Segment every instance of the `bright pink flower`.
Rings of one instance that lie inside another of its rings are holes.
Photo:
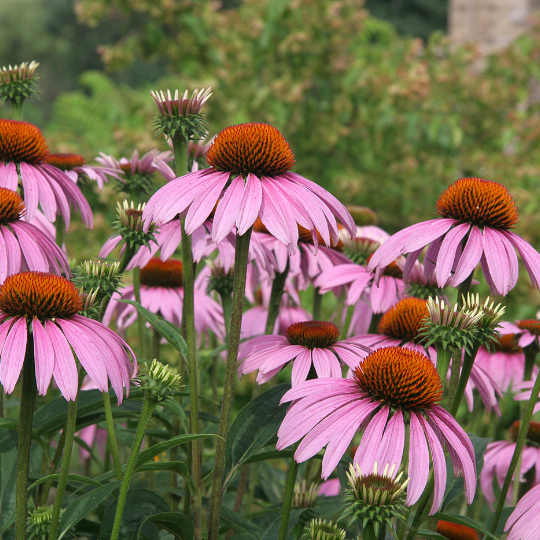
[[[142,306],[154,313],[159,314],[166,320],[180,327],[182,322],[182,312],[184,291],[183,284],[182,262],[174,260],[164,262],[154,258],[140,271],[140,296]],[[216,335],[223,337],[224,333],[222,308],[218,303],[207,295],[203,289],[195,287],[195,329],[199,334],[208,329],[212,330]],[[137,320],[137,312],[134,305],[118,302],[119,299],[135,300],[134,286],[128,286],[121,290],[119,294],[114,294],[103,318],[104,324],[109,324],[115,315],[117,330],[124,330]]]
[[[28,220],[32,219],[39,205],[40,205],[46,218],[53,223],[56,219],[57,214],[63,217],[67,231],[70,221],[70,205],[79,209],[83,223],[91,228],[93,223],[92,213],[89,205],[80,190],[64,172],[56,167],[47,163],[48,151],[48,146],[40,130],[30,123],[4,119],[0,119],[0,186],[16,192],[21,178]]]
[[[107,391],[109,378],[120,403],[123,397],[123,389],[129,390],[129,380],[136,374],[137,368],[133,352],[127,344],[110,329],[98,322],[77,314],[83,307],[82,299],[72,283],[63,277],[37,272],[25,272],[8,277],[0,288],[0,380],[7,394],[12,392],[19,377],[23,365],[30,326],[33,336],[35,369],[38,392],[46,395],[52,376],[66,400],[75,400],[78,389],[78,372],[73,352],[89,376],[102,392]]]
[[[493,481],[496,477],[499,487],[502,487],[511,461],[516,447],[517,438],[521,422],[517,421],[510,427],[510,441],[497,441],[489,443],[486,451],[484,455],[484,465],[480,477],[480,483],[482,491],[489,505],[493,508],[496,498],[493,489]],[[534,468],[534,477],[532,480],[532,486],[540,485],[540,449],[538,445],[540,442],[540,423],[534,421],[530,423],[527,435],[527,440],[522,452],[520,481],[524,481],[522,478],[528,471]],[[511,502],[513,489],[511,485],[508,494],[508,502]]]
[[[352,368],[356,366],[365,354],[370,352],[369,348],[352,343],[348,340],[338,341],[339,330],[333,323],[320,321],[306,321],[293,324],[287,330],[286,336],[279,336],[269,335],[256,337],[242,344],[238,358],[242,362],[238,369],[239,376],[259,369],[257,383],[262,384],[268,381],[276,374],[289,362],[294,360],[292,371],[292,385],[294,386],[306,380],[312,365],[315,369],[318,377],[340,377],[342,372],[341,362]]]
[[[537,540],[540,535],[540,486],[535,486],[520,499],[507,521],[504,530],[508,535],[506,540]]]
[[[150,198],[143,215],[147,228],[153,220],[157,224],[167,223],[180,215],[185,216],[186,233],[191,234],[206,221],[216,206],[212,236],[214,242],[221,242],[236,226],[237,234],[244,235],[259,217],[270,233],[294,251],[298,241],[298,224],[311,231],[315,240],[317,230],[326,244],[330,245],[338,243],[338,230],[335,215],[339,218],[352,235],[355,230],[354,222],[343,204],[321,187],[297,174],[289,171],[294,163],[294,157],[288,144],[278,130],[266,124],[243,124],[226,128],[217,136],[207,155],[210,168],[191,173],[168,183]]]
[[[375,252],[368,266],[369,271],[377,270],[377,277],[384,268],[402,254],[410,253],[404,270],[405,276],[425,247],[430,244],[424,259],[432,262],[439,287],[443,287],[447,282],[452,286],[457,286],[467,278],[479,263],[493,294],[505,295],[515,286],[518,276],[518,262],[515,250],[520,254],[534,286],[538,287],[540,280],[540,254],[526,241],[510,230],[518,221],[519,216],[513,199],[505,187],[495,182],[474,178],[463,178],[450,185],[438,200],[436,206],[442,218],[420,223],[407,228],[394,235]],[[431,271],[425,263],[425,272]]]
[[[428,480],[430,455],[433,466],[435,485],[430,515],[439,509],[445,492],[447,471],[444,449],[446,443],[456,476],[463,474],[468,503],[473,502],[476,486],[476,471],[474,450],[469,437],[450,414],[436,403],[442,398],[442,385],[435,367],[431,360],[419,352],[398,347],[388,347],[373,352],[356,367],[353,379],[328,378],[306,381],[294,387],[284,395],[282,402],[293,401],[278,432],[277,449],[282,449],[301,440],[295,454],[296,461],[300,463],[316,455],[323,447],[327,446],[322,463],[322,477],[327,478],[336,467],[358,430],[363,431],[362,439],[354,457],[364,474],[370,474],[375,464],[401,464],[406,437],[405,430],[409,429],[409,448],[407,505],[414,504],[423,492]]]
[[[25,213],[25,207],[23,202],[16,192],[0,187],[0,284],[9,276],[27,270],[46,272],[71,275],[69,265],[64,254],[50,237],[35,226],[22,219]]]

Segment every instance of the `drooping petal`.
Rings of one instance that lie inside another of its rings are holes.
[[[73,401],[76,399],[78,390],[78,372],[77,367],[72,350],[63,332],[52,321],[48,320],[45,323],[45,330],[49,337],[55,353],[55,363],[53,372],[53,376],[55,381],[63,395],[68,400]]]
[[[410,480],[407,489],[407,494],[406,505],[409,506],[417,502],[424,490],[429,476],[429,451],[425,435],[418,417],[416,413],[410,412],[410,431],[409,454],[408,473]]]
[[[454,263],[457,251],[462,240],[467,233],[471,226],[467,223],[458,225],[449,231],[445,236],[441,244],[437,260],[436,269],[437,283],[440,288],[444,287],[450,276]]]
[[[230,233],[236,222],[238,216],[242,209],[242,196],[244,192],[244,181],[242,176],[238,176],[231,181],[230,185],[226,188],[222,198],[219,201],[215,214],[212,231],[212,241],[216,243],[220,242]]]
[[[39,319],[34,318],[32,322],[32,326],[34,341],[34,357],[37,388],[40,395],[45,395],[50,384],[53,373],[55,362],[55,355],[53,346],[45,329]]]
[[[355,454],[354,460],[358,462],[361,470],[364,475],[371,474],[374,468],[374,463],[378,453],[385,430],[389,412],[389,407],[385,406],[370,419],[369,423],[364,431],[360,444]]]
[[[251,173],[249,173],[245,180],[245,186],[240,207],[241,211],[236,220],[237,231],[238,235],[243,236],[248,229],[253,225],[258,216],[262,202],[262,191],[261,182],[258,177]]]
[[[6,393],[9,394],[13,391],[18,380],[24,363],[27,340],[27,331],[26,318],[23,317],[18,319],[13,323],[5,340],[0,363],[0,380]]]

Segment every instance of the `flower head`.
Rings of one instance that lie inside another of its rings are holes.
[[[86,291],[94,290],[96,294],[94,299],[96,303],[101,303],[105,297],[109,297],[119,290],[122,283],[122,278],[119,273],[120,267],[120,262],[110,263],[103,261],[94,262],[90,261],[83,261],[74,271],[74,275],[72,280],[75,286]]]
[[[468,278],[479,263],[493,294],[505,295],[516,285],[518,274],[517,250],[522,259],[534,285],[538,287],[540,280],[540,254],[529,244],[511,230],[518,221],[518,213],[513,199],[506,188],[498,183],[477,178],[462,178],[450,186],[438,199],[436,206],[441,218],[417,224],[400,231],[383,244],[374,255],[368,267],[370,271],[376,270],[378,276],[382,269],[399,255],[409,253],[407,264],[412,265],[419,257],[425,246],[430,244],[424,259],[432,262],[425,267],[426,279],[430,272],[435,272],[438,286],[443,287],[448,283],[452,286],[457,286]]]
[[[306,381],[294,387],[284,395],[282,402],[293,401],[278,432],[278,450],[301,440],[295,453],[295,461],[302,462],[316,454],[327,444],[322,464],[322,476],[326,479],[337,465],[359,428],[364,432],[354,458],[363,474],[372,474],[375,463],[401,464],[405,441],[405,430],[409,430],[409,454],[408,473],[410,478],[406,504],[410,505],[417,501],[427,484],[430,454],[433,465],[435,485],[431,514],[437,511],[443,499],[446,483],[446,465],[443,448],[445,443],[449,448],[455,474],[463,474],[468,503],[473,501],[476,484],[476,469],[474,453],[470,439],[453,417],[438,404],[442,396],[442,385],[434,364],[420,352],[400,347],[387,347],[374,351],[355,368],[353,379],[328,378]]]
[[[146,395],[157,402],[169,401],[180,392],[184,385],[181,382],[181,377],[174,369],[167,365],[161,363],[154,358],[150,364],[146,363],[142,366],[135,381],[145,392]]]
[[[63,277],[37,272],[25,272],[9,276],[0,287],[0,380],[6,392],[11,394],[20,375],[28,339],[28,330],[32,330],[36,380],[39,393],[44,395],[53,376],[63,395],[69,400],[75,400],[78,389],[78,379],[77,368],[73,352],[90,377],[101,391],[107,391],[109,378],[120,403],[124,387],[129,388],[129,380],[136,371],[135,357],[128,345],[105,325],[77,314],[84,306],[82,298],[73,284]],[[130,354],[134,361],[130,362]]]
[[[298,224],[312,232],[318,231],[327,245],[335,244],[339,241],[336,216],[342,221],[351,235],[357,230],[351,216],[340,202],[318,185],[290,171],[294,161],[294,156],[287,142],[276,128],[263,123],[251,123],[228,127],[218,134],[207,154],[209,168],[191,173],[170,182],[153,195],[148,204],[143,216],[147,226],[152,219],[158,223],[166,223],[176,218],[179,214],[186,217],[185,224],[187,234],[192,234],[215,210],[212,233],[213,242],[220,242],[236,227],[237,235],[244,235],[259,217],[270,233],[294,251],[299,238]]]
[[[8,189],[0,188],[0,284],[10,275],[14,274],[26,269],[37,271],[50,272],[59,274],[63,272],[69,276],[71,272],[65,254],[58,248],[53,239],[32,224],[24,220],[26,212],[25,204],[17,193]]]
[[[328,523],[324,520],[316,519],[309,522],[309,523],[305,528],[300,540],[345,540],[346,531],[333,524],[332,522]]]
[[[242,344],[238,357],[241,363],[238,369],[239,376],[259,369],[257,381],[260,385],[268,381],[288,363],[293,360],[292,377],[293,386],[305,381],[313,364],[317,377],[340,377],[342,370],[340,360],[353,369],[363,357],[371,350],[361,345],[354,344],[348,340],[339,341],[339,329],[332,322],[318,321],[304,321],[295,323],[289,326],[285,336],[271,335],[256,337]]]
[[[37,77],[35,73],[39,65],[38,62],[33,61],[29,63],[27,61],[17,65],[7,67],[5,66],[0,69],[0,98],[10,102],[16,105],[20,105],[33,94],[36,92],[36,83]]]
[[[78,208],[81,213],[82,220],[88,227],[92,226],[92,213],[89,205],[79,189],[64,172],[46,161],[49,154],[48,146],[41,132],[37,127],[30,123],[12,120],[0,119],[0,186],[17,192],[20,176],[27,213],[27,219],[32,220],[40,204],[46,218],[53,223],[58,213],[66,221],[66,231],[70,221],[70,205]]]
[[[368,522],[372,524],[376,535],[382,527],[387,526],[392,528],[392,518],[404,521],[404,508],[405,498],[404,493],[409,480],[401,481],[402,471],[396,477],[394,473],[395,465],[390,468],[387,463],[382,471],[378,473],[378,467],[375,461],[373,472],[367,475],[362,473],[358,463],[350,464],[347,476],[349,483],[349,489],[345,491],[344,502],[344,511],[341,518],[350,517],[348,526],[357,520],[361,520],[364,528]]]

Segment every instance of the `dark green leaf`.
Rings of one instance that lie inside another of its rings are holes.
[[[290,450],[284,450],[280,451],[276,450],[271,450],[269,451],[260,452],[250,457],[243,462],[243,464],[249,464],[272,459],[285,459],[290,460],[294,454],[294,451]]]
[[[214,437],[217,435],[209,434],[188,434],[186,435],[180,435],[172,438],[167,441],[164,441],[157,444],[140,453],[138,457],[135,469],[136,470],[147,461],[173,447],[193,440]]]
[[[187,357],[187,345],[178,328],[172,324],[151,312],[135,301],[123,299],[118,301],[132,305],[137,309],[138,313],[144,317],[160,335],[164,338],[180,352],[185,360]]]
[[[152,538],[158,538],[156,526],[151,523],[144,524],[148,517],[159,513],[170,512],[170,508],[164,499],[156,493],[147,489],[133,489],[128,492],[126,499],[119,536],[119,540],[136,540],[141,530],[146,535]],[[115,501],[105,510],[98,540],[108,540],[111,536],[116,511],[117,501]]]
[[[433,531],[426,529],[421,529],[417,531],[417,536],[421,537],[432,538],[436,539],[437,540],[447,540],[447,537],[445,537]]]
[[[286,383],[274,387],[258,396],[247,404],[240,412],[231,426],[227,440],[225,473],[226,477],[224,488],[232,477],[237,468],[260,449],[266,445],[270,439],[276,435],[287,410],[287,405],[279,406],[280,401],[286,391],[290,389],[290,384]]]
[[[278,540],[281,518],[282,517],[278,517],[268,528],[264,533],[261,540]],[[287,540],[291,539],[291,533],[298,521],[300,517],[306,510],[304,508],[299,510],[292,510],[290,513],[288,525],[287,530]]]
[[[191,518],[180,512],[166,512],[162,513],[158,513],[148,517],[145,521],[150,521],[169,532],[173,533],[175,537],[181,540],[191,540],[194,535],[194,527]]]
[[[60,521],[58,540],[60,540],[69,530],[73,526],[79,521],[85,517],[110,496],[113,491],[122,485],[120,480],[100,487],[85,494],[74,500],[66,509]]]
[[[504,507],[499,520],[497,528],[495,532],[495,536],[501,536],[504,532],[504,528],[509,517],[515,508],[516,507]],[[492,513],[488,518],[486,522],[486,528],[490,531],[495,514],[496,513]]]
[[[148,464],[140,466],[137,470],[140,472],[147,471],[174,471],[182,476],[191,493],[194,494],[195,492],[195,487],[191,478],[190,471],[188,467],[184,462],[178,461],[166,461],[164,462],[160,462]]]
[[[17,451],[17,432],[7,431],[0,431],[0,532],[2,532],[10,526],[14,519],[15,515],[15,498]]]
[[[466,516],[438,512],[432,516],[430,516],[434,519],[443,520],[462,525],[472,528],[494,540],[498,540],[498,538],[492,534],[485,528]]]
[[[97,487],[101,486],[101,483],[87,477],[74,474],[68,474],[67,480],[73,482],[78,482],[91,485]],[[33,483],[28,489],[29,490],[35,487],[40,484],[47,482],[49,480],[57,481],[61,475],[57,474],[52,474],[43,477]]]

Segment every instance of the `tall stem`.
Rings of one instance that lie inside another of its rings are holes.
[[[468,382],[470,374],[471,373],[475,358],[479,350],[479,346],[476,346],[473,350],[471,355],[466,353],[464,359],[460,377],[452,403],[449,411],[454,417],[458,410]]]
[[[470,291],[472,284],[474,269],[469,276],[458,286],[458,295],[457,302],[460,308],[463,306],[463,298],[467,299],[467,295]]]
[[[61,468],[54,501],[51,522],[49,532],[49,540],[56,540],[62,503],[63,495],[65,490],[73,448],[75,431],[78,394],[74,401],[69,401],[68,406],[68,415],[66,427],[66,436]]]
[[[28,479],[30,456],[32,440],[32,427],[37,391],[34,360],[34,347],[32,334],[29,332],[22,372],[22,381],[21,400],[19,416],[18,447],[16,486],[16,524],[15,528],[16,540],[25,540],[26,536],[27,506],[28,496]]]
[[[312,312],[313,320],[316,321],[321,319],[322,303],[322,296],[320,293],[320,287],[314,287],[313,298],[313,305]]]
[[[281,300],[284,290],[285,284],[289,271],[289,262],[288,259],[285,270],[281,273],[277,272],[272,283],[271,296],[270,295],[267,322],[266,320],[265,334],[269,335],[273,333],[275,322],[279,314]]]
[[[157,403],[152,399],[146,396],[144,400],[139,422],[124,474],[123,480],[120,491],[111,536],[111,540],[118,540],[120,531],[123,513],[131,480],[145,433],[153,411]]]
[[[190,392],[190,409],[191,433],[199,433],[198,373],[196,339],[194,319],[195,310],[194,305],[194,270],[191,237],[186,234],[185,227],[185,219],[181,219],[181,226],[184,293],[183,306],[183,318],[182,325],[185,329],[187,352],[188,372]],[[195,487],[193,503],[194,540],[202,540],[202,506],[200,441],[196,440],[191,443],[192,455],[192,474]],[[188,141],[181,135],[176,135],[173,139],[176,175],[180,177],[187,174],[188,160]]]
[[[249,246],[252,231],[251,227],[245,234],[236,238],[235,267],[233,296],[229,340],[226,365],[226,373],[223,394],[222,408],[218,433],[219,437],[217,443],[210,508],[208,540],[216,540],[218,536],[219,520],[222,497],[223,473],[225,462],[225,449],[230,420],[234,390],[239,342],[243,311]]]
[[[147,354],[148,350],[147,348],[146,329],[144,319],[142,316],[138,315],[137,317],[138,329],[140,343],[140,347],[139,349],[141,357],[148,359]],[[140,282],[140,267],[133,268],[133,278],[134,296],[136,301],[141,305]]]
[[[298,470],[298,465],[293,454],[289,467],[286,479],[285,491],[283,503],[283,507],[279,531],[278,540],[286,540],[287,536],[289,519],[291,510],[292,501],[294,493],[294,488]]]
[[[65,223],[63,217],[59,215],[60,216],[57,216],[55,225],[56,231],[56,244],[58,245],[61,250],[63,245],[64,240],[65,228]]]
[[[523,448],[524,447],[529,426],[540,391],[540,372],[537,377],[521,423],[514,453],[505,478],[503,486],[500,493],[496,509],[490,531],[493,534],[496,530],[504,507],[507,494]]]
[[[103,398],[105,415],[106,419],[108,439],[113,459],[114,467],[117,480],[121,480],[122,476],[122,471],[117,442],[115,434],[110,398],[109,392],[103,392]]]

